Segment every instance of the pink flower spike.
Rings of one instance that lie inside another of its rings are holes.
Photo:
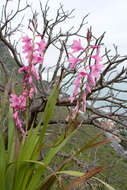
[[[35,67],[32,63],[32,72],[36,80],[39,80],[39,76],[36,71]]]
[[[79,83],[80,82],[77,78],[77,80],[75,80],[75,89],[74,89],[72,97],[70,97],[71,104],[73,102],[75,98],[78,93]]]
[[[38,64],[36,63],[42,64],[43,62],[43,57],[39,55],[36,53],[34,53],[32,59],[32,63],[34,64]],[[43,53],[42,52],[42,54],[43,54]]]
[[[25,132],[23,128],[22,127],[22,121],[18,119],[16,121],[16,125],[20,130],[22,134],[22,137],[25,133]]]
[[[33,82],[31,75],[29,78],[29,83],[32,84]]]
[[[82,47],[81,42],[79,38],[79,41],[75,40],[73,41],[73,45],[71,47],[73,51],[72,53],[73,53],[77,52],[81,50],[86,50]]]
[[[75,98],[74,96],[71,96],[69,99],[72,104]]]
[[[79,103],[78,100],[76,106],[72,111],[73,112],[72,115],[72,120],[74,120],[79,110]]]
[[[31,42],[32,39],[27,36],[25,36],[22,38],[22,42],[27,43]]]
[[[98,72],[101,72],[101,69],[105,66],[101,64],[97,64],[96,62],[95,67],[97,71],[98,69]]]
[[[91,75],[95,77],[96,78],[98,78],[102,68],[104,67],[104,65],[98,64],[96,63],[95,65],[91,66],[90,65],[91,71]]]
[[[23,112],[25,110],[26,106],[26,99],[27,95],[22,94],[20,97],[20,108]]]
[[[89,80],[92,86],[95,87],[96,83],[95,82],[95,78],[91,75],[93,74],[89,74],[88,77]]]
[[[17,111],[13,113],[13,119],[17,120],[18,118],[18,111]]]
[[[81,77],[80,76],[76,78],[78,79],[75,79],[74,83],[76,87],[77,85],[79,88],[79,82],[80,84]]]
[[[13,118],[15,121],[16,126],[19,128],[23,136],[25,133],[25,132],[23,128],[22,127],[22,122],[23,121],[19,120],[18,113],[19,115],[18,111],[17,111],[13,113]]]
[[[73,93],[73,95],[74,96],[70,97],[71,104],[73,102],[78,92],[78,86],[76,86]]]
[[[84,70],[86,69],[81,69],[78,74],[80,76],[84,77],[88,75],[88,73]]]
[[[86,89],[88,93],[91,93],[91,89],[87,81],[86,84]]]
[[[37,42],[38,48],[39,49],[37,49],[39,53],[41,53],[45,50],[46,44],[44,39],[42,39],[38,44]]]
[[[43,64],[43,58],[44,57],[38,56],[36,60],[37,60],[37,63],[42,64]]]
[[[29,72],[30,68],[30,66],[25,66],[21,67],[18,71],[19,73],[24,72],[24,71]]]
[[[30,91],[29,96],[31,100],[33,95],[34,89],[35,88],[31,88]]]
[[[33,85],[34,92],[37,93],[37,89],[35,84],[33,82],[32,86]]]
[[[103,59],[99,56],[100,52],[100,48],[98,48],[98,50],[96,54],[97,55],[91,56],[90,57],[95,59],[96,63],[99,64],[102,60]]]
[[[96,67],[95,65],[91,66],[90,67],[91,71],[91,75],[95,77],[96,78],[100,77],[99,76],[99,72]]]
[[[10,101],[11,103],[10,107],[16,109],[18,109],[20,106],[20,101],[18,96],[14,94],[11,94],[11,96]]]
[[[28,53],[29,57],[31,54],[30,54],[32,51],[32,44],[30,43],[28,43],[22,47],[23,49],[23,53]],[[27,57],[28,59],[28,56]]]
[[[83,60],[78,58],[77,59],[74,55],[73,57],[73,54],[70,54],[71,57],[69,57],[69,63],[71,64],[70,67],[71,69],[76,67],[77,63]]]
[[[85,112],[86,110],[86,93],[87,92],[83,91],[83,95],[82,100],[83,100],[82,105],[82,111]]]

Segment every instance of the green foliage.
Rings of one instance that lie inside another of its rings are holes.
[[[4,115],[6,105],[8,102],[7,97],[9,88],[9,84],[8,82],[5,92],[3,96],[3,102],[1,114],[1,123],[0,153],[0,178],[1,190],[34,190],[49,190],[54,188],[54,183],[59,180],[59,176],[64,173],[69,174],[67,175],[75,176],[79,177],[79,173],[81,176],[81,173],[74,171],[69,171],[63,170],[72,160],[73,157],[79,155],[83,151],[89,148],[94,145],[94,146],[98,146],[100,144],[94,144],[97,139],[103,134],[99,133],[89,141],[67,159],[60,163],[59,167],[56,167],[55,170],[51,168],[51,163],[58,152],[67,145],[68,141],[78,132],[78,128],[69,133],[66,137],[64,133],[53,143],[44,159],[38,160],[39,155],[41,150],[44,146],[44,139],[46,135],[48,124],[53,114],[56,102],[59,92],[58,86],[54,87],[54,88],[48,100],[44,113],[44,124],[41,128],[42,118],[41,116],[40,121],[35,130],[33,130],[33,123],[29,131],[27,137],[26,134],[22,137],[21,137],[13,121],[12,116],[12,110],[10,109],[8,133],[8,140],[7,147],[5,147],[6,142],[5,141],[3,130]],[[87,180],[95,175],[103,169],[103,167],[98,167],[91,171],[86,174],[82,173],[82,178],[81,183]],[[79,184],[79,180],[77,177],[77,181],[74,182],[67,187],[69,190],[72,186],[76,186]],[[65,188],[61,186],[62,190]]]

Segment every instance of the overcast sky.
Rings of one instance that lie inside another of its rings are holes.
[[[80,24],[81,20],[82,17],[89,13],[89,15],[87,19],[88,23],[87,27],[88,26],[92,26],[92,30],[94,34],[98,36],[102,34],[105,30],[106,33],[105,38],[105,42],[108,48],[111,48],[111,45],[115,43],[119,48],[119,50],[121,54],[126,54],[127,56],[127,0],[49,0],[49,6],[51,7],[50,14],[53,15],[61,3],[64,5],[65,10],[70,10],[75,9],[75,11],[73,15],[75,15],[75,19],[73,19],[74,24]],[[36,10],[39,11],[39,0],[27,0],[29,2],[33,4],[34,9],[38,9]],[[18,0],[11,0],[9,6],[10,9],[16,9],[16,5]],[[47,0],[40,0],[42,3],[44,6]],[[0,6],[2,1],[2,3],[6,0],[0,0]],[[25,0],[20,0],[24,5],[25,1]],[[29,14],[25,15],[29,18]],[[18,18],[17,21],[18,23]]]
[[[113,44],[114,44],[118,46],[118,51],[119,51],[121,55],[127,55],[127,0],[49,0],[50,11],[50,15],[53,16],[55,12],[60,5],[60,3],[62,3],[64,7],[65,10],[70,10],[75,9],[75,12],[72,14],[76,16],[75,17],[71,22],[72,25],[76,25],[80,24],[81,20],[85,15],[89,13],[89,15],[86,20],[89,23],[85,26],[87,27],[92,26],[92,30],[96,37],[99,37],[103,32],[107,32],[106,33],[104,40],[105,44],[108,49],[113,49]],[[27,1],[32,3],[34,8],[38,13],[39,9],[39,0],[27,0]],[[9,6],[10,9],[14,9],[16,8],[16,4],[15,2],[19,0],[11,0]],[[26,21],[28,24],[28,20],[30,17],[29,12],[27,12],[26,17]],[[42,3],[44,6],[47,0],[40,0]],[[55,62],[52,57],[51,55],[49,62]],[[20,0],[24,5],[25,1],[26,0]],[[0,1],[4,2],[6,0],[0,0]],[[19,22],[18,18],[15,22]],[[63,25],[64,28],[67,25]]]
[[[106,33],[105,38],[105,42],[108,48],[111,48],[113,43],[114,44],[118,45],[119,51],[122,54],[126,54],[127,56],[127,0],[49,0],[49,5],[51,6],[52,10],[51,14],[53,14],[58,7],[61,2],[67,10],[75,9],[75,19],[76,23],[80,23],[82,17],[89,13],[89,15],[87,19],[88,23],[88,26],[92,26],[93,33],[99,36],[100,35],[105,31]],[[29,2],[33,2],[34,7],[38,9],[38,7],[37,0],[29,0]],[[45,4],[46,0],[41,0],[41,2]]]

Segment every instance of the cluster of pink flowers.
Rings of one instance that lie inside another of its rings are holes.
[[[80,108],[83,113],[86,109],[86,94],[91,92],[91,87],[95,87],[96,83],[96,79],[98,78],[101,71],[104,66],[99,63],[103,60],[102,59],[100,56],[100,46],[90,46],[90,49],[96,49],[96,54],[94,55],[86,55],[89,57],[95,60],[94,63],[95,64],[88,65],[84,65],[83,61],[85,60],[77,58],[73,55],[73,53],[81,51],[81,50],[85,52],[87,50],[81,45],[81,41],[74,40],[74,42],[71,48],[72,49],[72,53],[70,53],[69,61],[70,65],[70,69],[75,69],[76,65],[81,63],[82,65],[83,62],[83,65],[82,69],[80,69],[74,82],[74,86],[75,86],[73,93],[73,94],[70,98],[71,103],[75,100],[77,99],[77,103],[75,109],[74,107],[73,112],[72,119],[75,119],[75,117]],[[81,92],[82,96],[80,100],[80,107],[79,106],[79,102],[78,97],[80,94]]]
[[[20,119],[20,112],[25,111],[26,107],[26,100],[29,95],[30,100],[31,98],[32,100],[33,93],[37,93],[37,89],[35,84],[34,84],[32,76],[37,80],[39,80],[39,76],[36,70],[35,66],[38,64],[42,64],[43,62],[43,56],[46,44],[45,43],[44,39],[41,39],[40,42],[34,43],[36,42],[32,42],[32,39],[27,36],[26,36],[24,37],[23,37],[22,41],[24,44],[23,49],[23,53],[26,53],[27,65],[19,69],[19,73],[24,73],[24,78],[22,82],[23,87],[23,91],[22,95],[18,96],[15,93],[11,94],[10,103],[11,101],[11,108],[13,108],[13,117],[15,121],[16,125],[20,130],[22,133],[23,134],[24,134],[24,130],[22,127],[23,122]]]

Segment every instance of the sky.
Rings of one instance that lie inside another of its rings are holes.
[[[107,32],[106,33],[104,40],[106,45],[108,49],[112,48],[113,43],[114,44],[118,46],[118,49],[121,55],[122,54],[127,55],[127,0],[50,0],[49,3],[52,9],[51,14],[54,14],[55,10],[58,8],[60,3],[62,3],[67,10],[75,9],[74,13],[75,17],[73,20],[76,24],[80,23],[82,17],[89,13],[89,15],[87,19],[88,25],[88,26],[92,26],[92,30],[94,34],[98,36],[102,34],[103,32]],[[33,2],[34,8],[38,8],[37,0],[30,0],[30,2]],[[45,4],[46,0],[41,0],[41,2]]]
[[[127,0],[49,0],[50,12],[51,17],[53,17],[57,9],[60,5],[61,2],[64,6],[64,10],[70,10],[75,9],[74,13],[72,14],[76,17],[71,20],[71,25],[74,25],[75,27],[79,24],[80,24],[82,19],[85,15],[89,14],[89,15],[86,20],[87,24],[86,27],[87,28],[92,25],[92,31],[95,36],[98,37],[104,32],[106,32],[106,34],[104,38],[105,47],[107,47],[107,49],[113,49],[113,44],[117,45],[118,47],[118,52],[122,55],[127,55],[127,4]],[[34,6],[32,8],[38,12],[40,11],[39,6],[39,0],[26,0]],[[17,0],[11,0],[9,4],[9,10],[14,9],[16,9],[16,1],[19,1]],[[32,17],[29,11],[25,16],[26,25],[28,23],[28,19]],[[52,51],[48,61],[51,63],[51,62],[55,62],[55,58],[53,58],[53,54]],[[40,0],[42,3],[44,6],[47,0]],[[22,5],[24,5],[25,1],[25,0],[21,0]],[[68,22],[67,25],[63,25],[63,27],[67,27],[69,24]],[[0,1],[4,2],[6,0],[0,0]],[[15,22],[19,22],[18,18]]]

